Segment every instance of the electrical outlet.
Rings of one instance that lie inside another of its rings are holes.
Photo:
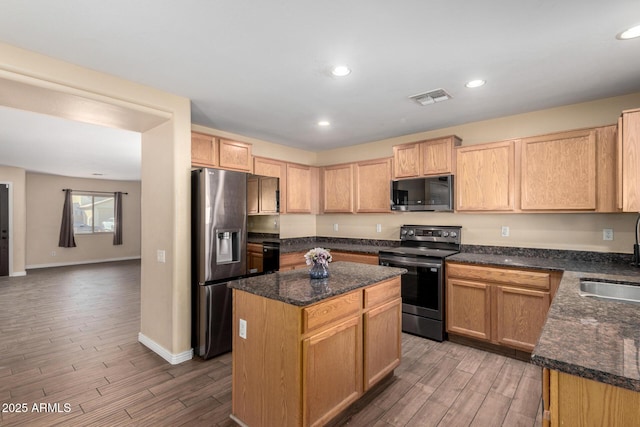
[[[501,229],[501,236],[504,237],[509,237],[510,234],[510,230],[508,226],[502,226]]]
[[[613,229],[603,229],[603,240],[608,241],[610,241],[614,240],[614,233]]]
[[[54,257],[56,256],[56,251],[51,251],[51,256]]]
[[[333,225],[333,229],[334,231],[338,231],[339,227],[337,223],[334,223]]]
[[[247,337],[247,324],[246,320],[242,319],[239,319],[239,336],[244,339],[248,338]]]
[[[165,263],[166,261],[166,255],[164,250],[157,250],[157,262],[160,263]]]
[[[381,233],[382,232],[382,228],[381,224],[376,224],[376,231],[377,233]]]

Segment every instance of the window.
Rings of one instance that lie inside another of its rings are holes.
[[[79,234],[86,234],[110,232],[114,232],[114,196],[101,196],[90,194],[72,194],[74,226],[74,233]]]

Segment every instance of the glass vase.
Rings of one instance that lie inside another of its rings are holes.
[[[312,279],[320,279],[329,277],[329,272],[327,266],[319,263],[315,263],[315,265],[314,263],[309,271],[310,277]]]

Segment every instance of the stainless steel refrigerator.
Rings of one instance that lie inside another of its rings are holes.
[[[192,171],[192,343],[195,354],[207,359],[231,350],[232,326],[232,315],[231,292],[227,287],[227,281],[246,275],[246,265],[247,213],[246,208],[246,174],[241,172],[205,168]]]

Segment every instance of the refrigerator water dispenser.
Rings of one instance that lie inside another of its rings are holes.
[[[240,236],[241,230],[216,230],[216,264],[227,264],[241,261],[240,260],[240,242],[241,244]]]

